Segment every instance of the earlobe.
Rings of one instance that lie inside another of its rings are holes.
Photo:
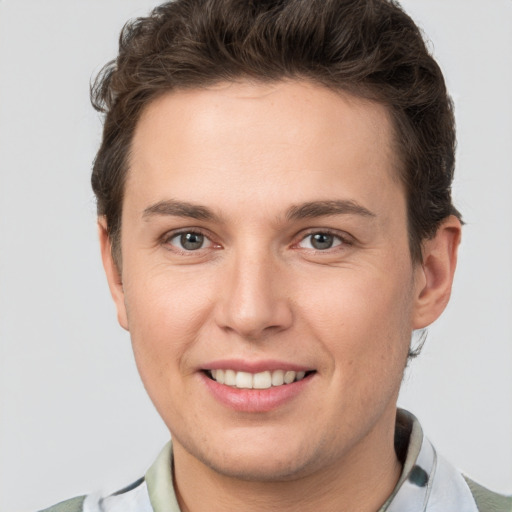
[[[116,307],[117,311],[118,322],[124,329],[129,330],[125,303],[121,272],[113,257],[111,241],[107,230],[106,219],[103,217],[98,217],[98,231],[102,260],[110,291]]]
[[[461,237],[461,222],[453,215],[447,218],[442,222],[433,238],[425,241],[423,245],[423,262],[418,267],[416,278],[415,305],[413,323],[413,329],[421,329],[428,326],[438,318],[444,310],[449,300],[457,261],[457,252]]]

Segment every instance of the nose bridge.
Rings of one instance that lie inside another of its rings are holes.
[[[286,295],[286,289],[282,285],[284,280],[282,275],[283,269],[276,256],[268,247],[256,246],[235,249],[227,265],[225,286],[218,320],[221,327],[230,331],[234,331],[244,338],[253,339],[266,336],[271,332],[277,332],[287,328],[292,322],[292,313]]]

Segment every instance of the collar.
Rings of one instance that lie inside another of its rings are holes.
[[[479,512],[469,488],[461,474],[443,458],[439,456],[429,440],[424,436],[419,421],[407,411],[398,408],[395,433],[395,448],[403,466],[402,474],[393,492],[378,512]],[[146,474],[146,481],[150,500],[154,512],[180,512],[173,485],[172,465],[172,443],[168,442]]]
[[[400,447],[405,447],[406,453],[401,476],[393,492],[379,512],[478,512],[474,498],[463,476],[457,470],[438,454],[428,439],[424,435],[419,422],[411,413],[398,408],[395,432],[395,448],[399,457],[401,452]]]

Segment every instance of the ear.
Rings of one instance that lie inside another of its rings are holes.
[[[128,326],[127,315],[124,297],[124,293],[121,274],[116,263],[113,258],[111,241],[108,235],[107,226],[105,217],[98,217],[98,231],[103,265],[106,275],[110,291],[117,310],[118,323],[125,329],[129,331]]]
[[[434,237],[425,241],[423,245],[423,262],[417,265],[416,277],[415,306],[413,317],[413,329],[420,329],[429,325],[437,319],[444,310],[449,300],[457,261],[457,252],[461,237],[461,222],[453,215],[445,219],[439,227]]]

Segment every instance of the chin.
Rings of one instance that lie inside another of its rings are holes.
[[[250,460],[240,460],[240,457],[233,460],[214,461],[210,460],[203,460],[202,462],[215,472],[229,478],[233,478],[238,480],[254,482],[283,482],[295,480],[301,477],[306,473],[305,468],[308,464],[296,459],[292,460],[288,458],[279,459],[273,458],[262,461],[260,456]]]
[[[189,454],[201,463],[219,475],[244,481],[274,482],[295,480],[313,471],[315,457],[308,454],[298,446],[285,446],[267,441],[260,447],[253,442],[247,441],[242,444],[232,440],[227,440],[222,444],[219,439],[214,450],[204,450],[193,447],[188,448],[186,444],[182,446]],[[276,446],[281,447],[276,451]]]

